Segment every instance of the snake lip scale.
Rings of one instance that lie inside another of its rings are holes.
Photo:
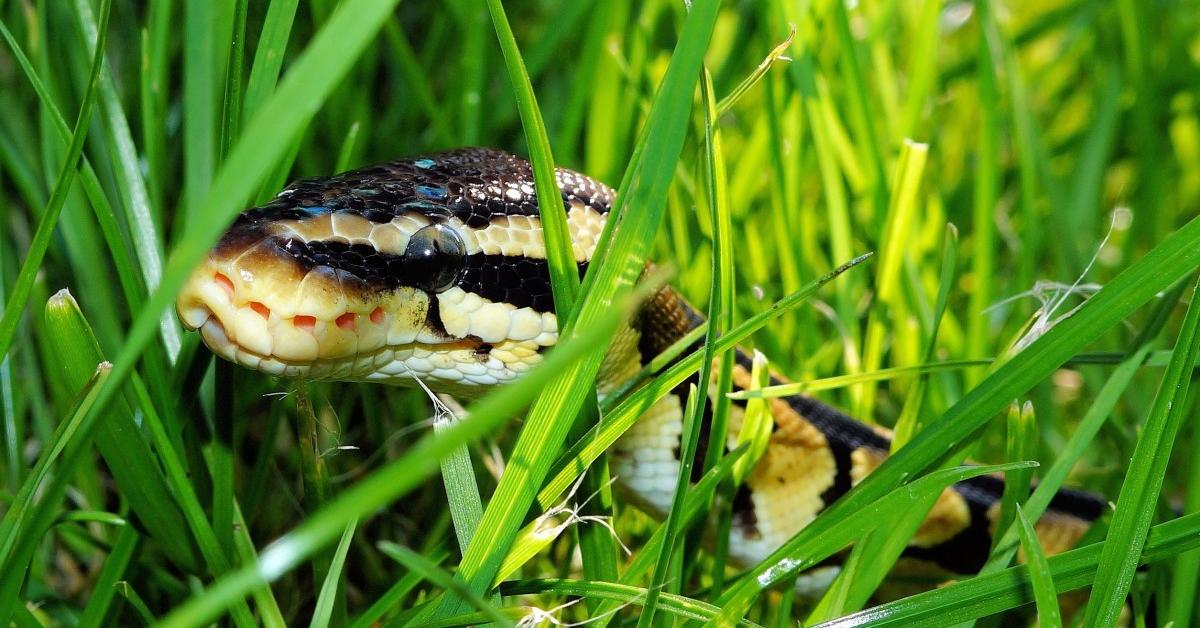
[[[403,159],[327,177],[294,182],[267,203],[242,213],[188,280],[176,303],[180,320],[222,358],[278,376],[411,385],[416,377],[433,390],[471,398],[513,380],[537,365],[559,339],[533,177],[528,161],[504,151],[470,148]],[[735,495],[729,558],[745,566],[758,563],[884,461],[890,446],[890,432],[859,422],[815,398],[797,397],[769,400],[774,426],[767,448]],[[975,572],[986,560],[998,515],[1004,479],[987,475],[946,488],[909,543],[905,559],[949,574]],[[684,396],[694,377],[652,404],[609,451],[614,474],[631,500],[652,514],[663,515],[671,503],[678,470]],[[704,321],[700,314],[669,286],[656,293],[612,341],[597,377],[598,394],[611,393],[653,358]],[[557,169],[575,260],[582,276],[595,250],[613,200],[613,190],[583,174]],[[1070,548],[1105,510],[1104,501],[1088,493],[1064,488],[1035,527],[1046,552],[1052,554]],[[749,386],[750,354],[739,352],[734,371],[735,389]],[[743,419],[745,402],[733,402],[726,441],[731,446]],[[707,417],[701,437],[709,440]]]

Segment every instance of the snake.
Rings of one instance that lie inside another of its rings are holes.
[[[295,181],[270,200],[239,215],[191,276],[175,302],[178,316],[217,356],[278,377],[426,386],[436,392],[471,399],[515,380],[538,366],[558,341],[558,325],[534,178],[529,161],[504,151],[483,148],[466,148],[401,159],[325,177]],[[765,559],[887,459],[892,435],[811,396],[770,398],[771,431],[764,449],[733,496],[727,554],[733,563],[750,567]],[[952,574],[974,574],[985,564],[1000,515],[1004,478],[983,474],[945,488],[904,549],[904,556]],[[679,472],[686,394],[696,375],[653,403],[608,452],[612,473],[629,502],[652,515],[663,517],[671,506]],[[611,394],[706,319],[669,284],[654,293],[613,337],[597,374],[597,394]],[[557,167],[555,180],[561,193],[574,259],[582,276],[594,258],[616,194],[607,185],[577,172]],[[1092,493],[1062,487],[1034,526],[1047,555],[1070,549],[1104,511],[1107,503]],[[708,434],[712,415],[703,416],[701,439],[723,438],[732,449],[746,413],[746,402],[732,401],[725,435]],[[752,354],[738,349],[733,371],[734,390],[750,387]],[[784,383],[784,377],[772,372],[770,384]]]

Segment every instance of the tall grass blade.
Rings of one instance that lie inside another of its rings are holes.
[[[1171,360],[1164,375],[1150,413],[1141,431],[1117,504],[1100,559],[1092,594],[1084,618],[1085,624],[1095,626],[1113,626],[1118,620],[1127,594],[1150,526],[1178,430],[1183,421],[1190,384],[1200,346],[1200,283],[1192,296],[1186,317],[1179,334]]]

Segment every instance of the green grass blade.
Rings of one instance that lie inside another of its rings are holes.
[[[930,504],[946,487],[969,478],[981,475],[1032,467],[1036,463],[1011,463],[986,467],[957,467],[935,471],[897,490],[864,508],[861,519],[854,524],[842,526],[821,537],[810,540],[809,547],[801,547],[814,555],[829,556],[876,529],[883,522],[887,520],[888,513],[907,512],[917,505]],[[711,620],[710,625],[728,625],[736,619],[731,612],[731,605],[746,603],[738,600],[737,593],[722,599],[722,614]],[[752,570],[751,575],[759,586],[766,586],[767,582],[775,579],[769,572],[767,578],[754,576]],[[800,569],[813,566],[816,561],[799,566]],[[732,591],[738,591],[736,584]]]
[[[1007,416],[1006,427],[1006,459],[1012,461],[1036,459],[1037,439],[1035,412],[1032,402],[1026,401],[1023,406],[1014,401]],[[1019,505],[1025,502],[1029,495],[1032,477],[1032,470],[1013,471],[1007,476],[1000,502],[1000,510],[993,536],[993,548],[997,547],[1004,531],[1013,525]]]
[[[125,525],[119,532],[116,541],[106,559],[94,586],[93,593],[79,619],[79,627],[84,628],[98,628],[103,625],[120,581],[124,578],[140,540],[140,535],[133,526]]]
[[[590,581],[568,580],[527,580],[507,583],[501,586],[501,593],[512,595],[547,593],[555,593],[560,595],[593,597],[620,602],[625,604],[644,605],[649,595],[647,589],[624,584]],[[712,618],[719,608],[702,601],[678,595],[664,593],[659,596],[659,602],[663,610],[670,613],[679,619],[687,620],[702,621]],[[754,627],[759,625],[752,622],[743,620],[738,625]]]
[[[1065,445],[1061,449],[1054,463],[1042,474],[1037,487],[1023,506],[1025,514],[1035,520],[1043,515],[1056,492],[1062,487],[1072,469],[1089,448],[1100,429],[1109,419],[1114,408],[1131,383],[1153,348],[1153,340],[1160,332],[1174,309],[1182,284],[1177,284],[1157,307],[1134,343],[1135,351],[1115,368]],[[1018,530],[1011,526],[994,546],[988,561],[980,573],[992,573],[1008,566],[1015,554],[1018,542]]]
[[[923,362],[928,365],[934,361],[938,345],[939,334],[945,314],[957,267],[956,258],[957,254],[958,232],[952,223],[947,223],[944,231],[943,248],[934,313],[925,347]],[[928,389],[928,378],[923,374],[917,378],[912,390],[906,396],[905,402],[895,426],[891,449],[893,452],[904,446],[921,427],[921,420]]]
[[[886,528],[878,528],[870,532],[852,548],[850,554],[833,583],[814,607],[806,620],[806,624],[815,624],[832,619],[862,608],[870,598],[904,551],[941,493],[930,493],[904,506],[902,517],[892,520]]]
[[[665,533],[664,540],[658,549],[657,556],[645,597],[642,612],[638,620],[638,628],[645,628],[652,625],[659,597],[673,557],[676,553],[680,524],[685,496],[691,476],[692,467],[695,461],[701,418],[697,413],[702,411],[699,404],[702,393],[698,393],[696,386],[692,385],[689,390],[683,421],[679,467],[670,508],[663,526]]]
[[[717,2],[703,1],[693,4],[644,131],[643,148],[637,151],[628,186],[622,185],[597,249],[605,252],[599,264],[590,265],[583,285],[583,296],[572,316],[560,317],[560,326],[566,339],[594,325],[617,296],[628,292],[642,267],[652,238],[660,220],[667,189],[681,151],[701,59],[715,21]],[[599,354],[579,363],[563,374],[534,402],[511,456],[530,460],[534,468],[509,465],[485,511],[479,533],[464,557],[459,573],[477,593],[490,585],[566,435],[569,422],[560,419],[577,414],[599,368]],[[460,606],[451,600],[440,609],[443,616],[456,614]],[[626,212],[625,207],[637,207],[637,212]]]
[[[454,450],[440,465],[449,508],[460,550],[465,551],[474,535],[483,513],[483,507],[470,454],[465,445]],[[434,419],[435,433],[442,432],[459,419],[452,408],[445,407],[445,400],[434,399],[435,410],[438,414]],[[432,391],[426,391],[432,396]]]
[[[975,359],[987,356],[990,318],[987,311],[995,299],[992,278],[996,267],[995,253],[996,243],[994,214],[998,193],[998,145],[999,125],[997,103],[996,69],[989,43],[981,30],[978,39],[977,74],[980,115],[973,186],[971,273],[973,277],[978,278],[977,287],[969,293],[971,315],[968,320],[967,342],[965,357]],[[990,11],[989,0],[978,0],[976,9],[985,15]],[[982,370],[970,372],[968,383],[978,383],[983,374]]]
[[[863,350],[862,367],[864,371],[875,371],[882,362],[885,338],[888,330],[905,319],[908,308],[900,290],[901,268],[911,251],[911,235],[916,229],[914,225],[919,202],[919,193],[929,150],[928,145],[906,141],[901,150],[892,187],[892,200],[888,205],[875,283],[877,302],[868,316],[865,346]],[[857,403],[857,416],[874,417],[875,386],[862,386]]]
[[[1200,299],[1195,298],[1200,292],[1200,283],[1194,292],[1170,362],[1164,375],[1150,413],[1141,431],[1121,492],[1100,560],[1092,595],[1084,619],[1085,624],[1095,626],[1112,626],[1118,620],[1137,565],[1137,558],[1144,543],[1151,523],[1173,446],[1187,406],[1187,395],[1197,355],[1200,351]]]
[[[351,521],[346,527],[340,540],[320,591],[310,624],[310,628],[325,628],[330,625],[330,621],[334,610],[339,588],[341,588],[341,580],[348,550],[356,528],[356,521]]]
[[[213,186],[218,135],[217,127],[218,77],[216,43],[217,3],[185,2],[184,7],[184,47],[185,69],[183,80],[184,132],[184,161],[183,224],[186,231],[191,231],[194,223],[200,219],[200,211],[208,190]]]
[[[1192,551],[1180,554],[1172,566],[1169,579],[1170,587],[1167,621],[1179,625],[1186,625],[1193,616],[1196,599],[1193,593],[1200,585],[1200,551]],[[1196,452],[1200,447],[1200,439],[1193,435],[1191,444],[1190,469],[1185,481],[1187,487],[1183,505],[1183,514],[1200,513],[1200,457]]]
[[[103,233],[104,239],[119,275],[123,292],[130,308],[140,307],[143,297],[144,287],[132,256],[127,249],[126,242],[114,211],[103,191],[97,174],[85,156],[82,160],[81,181],[88,199],[91,203],[98,223]],[[47,87],[5,24],[0,20],[0,31],[37,95],[45,113],[55,128],[64,146],[69,145],[72,136],[70,128],[57,107]]]
[[[500,626],[516,626],[513,622],[496,608],[473,592],[462,583],[421,555],[408,548],[384,540],[379,546],[381,551],[402,564],[412,572],[420,574],[423,578],[441,587],[453,591],[471,606],[484,614],[488,621]]]
[[[378,625],[380,621],[389,610],[398,606],[408,594],[424,580],[424,575],[410,570],[404,577],[398,580],[368,608],[350,624],[350,628],[367,628]],[[437,566],[449,557],[449,553],[443,550],[431,554],[424,554],[430,564]]]
[[[258,618],[262,625],[268,628],[284,628],[288,625],[283,617],[278,604],[269,586],[264,585],[252,591],[258,612]],[[239,507],[234,503],[234,544],[239,564],[250,564],[258,561],[258,557],[249,534],[249,527],[246,522]]]
[[[785,56],[796,34],[796,27],[792,24],[787,38],[773,49],[755,69],[752,73],[744,79],[726,96],[716,103],[714,119],[718,119],[725,114],[753,87],[762,79],[775,63],[788,60]]]
[[[721,484],[727,482],[734,466],[747,452],[744,446],[731,451],[689,489],[681,510],[680,521],[687,523],[695,520],[700,513],[710,508],[715,492]],[[665,525],[660,525],[626,568],[621,579],[621,584],[632,584],[641,581],[654,565],[666,540],[668,529]],[[614,613],[619,609],[616,603],[608,602],[603,604],[591,615],[597,619],[598,628],[604,628],[615,617]]]
[[[1038,611],[1038,625],[1050,628],[1062,628],[1062,619],[1053,579],[1049,565],[1033,526],[1021,510],[1019,505],[1016,505],[1015,517],[1020,531],[1022,547],[1025,551],[1030,576]]]
[[[248,4],[247,0],[235,0],[233,7],[233,15],[232,34],[228,48],[228,60],[221,102],[222,106],[219,119],[219,156],[223,158],[228,152],[233,140],[239,132],[244,104],[243,91],[243,78]]]
[[[918,14],[919,22],[917,32],[913,38],[912,53],[909,58],[908,85],[898,130],[897,138],[926,137],[926,135],[916,133],[919,121],[924,112],[928,99],[937,79],[938,65],[936,57],[939,40],[942,3],[938,0],[922,0]]]
[[[510,82],[517,104],[529,149],[544,240],[556,311],[567,312],[573,308],[578,291],[579,274],[567,224],[562,195],[558,187],[550,142],[531,82],[501,0],[487,0],[487,4],[503,55]]]
[[[275,89],[283,63],[285,50],[291,33],[299,0],[271,0],[264,18],[245,93],[242,116],[248,120],[254,115]]]
[[[146,160],[147,186],[150,197],[149,207],[158,212],[155,216],[158,225],[162,224],[167,181],[167,144],[166,121],[168,99],[167,74],[174,2],[157,2],[148,6],[146,24],[142,31],[142,47],[140,91],[142,144],[143,152]]]
[[[704,106],[704,125],[705,137],[702,163],[704,167],[705,198],[709,207],[712,233],[712,260],[708,302],[705,314],[709,322],[704,341],[704,355],[699,372],[706,373],[714,366],[717,370],[716,386],[708,429],[711,434],[726,434],[732,402],[722,394],[732,388],[733,350],[717,351],[716,346],[718,338],[734,326],[734,252],[730,186],[720,123],[720,106],[716,101],[715,90],[709,70],[704,67],[701,78],[701,94]],[[719,531],[715,545],[712,572],[717,583],[724,576],[728,535]],[[717,464],[724,452],[722,438],[710,438],[702,461],[702,470],[707,471]],[[696,404],[697,420],[691,425],[689,438],[698,441],[706,405],[712,393],[705,386],[703,395]],[[752,75],[745,85],[747,90],[758,79]],[[651,596],[658,590],[657,581],[652,581]],[[782,44],[773,51],[780,54],[787,47]],[[732,496],[722,502],[731,504]],[[674,547],[672,538],[667,546]],[[675,489],[683,491],[681,483]],[[756,460],[759,454],[751,452]]]

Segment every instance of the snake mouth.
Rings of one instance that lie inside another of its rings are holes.
[[[315,379],[354,380],[394,380],[405,377],[426,376],[438,380],[458,381],[464,379],[463,373],[452,364],[418,371],[408,365],[413,362],[431,363],[448,351],[474,351],[478,343],[467,341],[435,345],[415,342],[402,345],[386,345],[345,358],[318,359],[301,361],[289,360],[276,355],[262,355],[231,339],[222,321],[213,314],[198,327],[204,341],[215,353],[232,362],[276,376]]]
[[[189,279],[176,302],[177,315],[188,329],[199,330],[206,344],[224,358],[274,375],[322,378],[357,379],[370,376],[399,353],[410,354],[423,345],[453,343],[459,339],[431,333],[425,322],[432,302],[427,294],[417,289],[372,290],[352,274],[325,266],[306,269],[295,263],[278,238],[263,234],[252,239],[243,235],[239,241],[226,236]]]
[[[216,249],[193,274],[176,301],[176,312],[186,328],[199,331],[205,344],[223,359],[276,376],[349,381],[376,381],[405,385],[420,377],[448,392],[473,396],[494,385],[509,381],[539,361],[541,344],[533,340],[490,340],[447,333],[443,323],[450,320],[462,297],[452,298],[439,314],[438,301],[420,289],[401,287],[384,291],[366,290],[352,277],[326,267],[304,270],[278,254],[277,246],[265,239],[258,244],[232,252]]]

